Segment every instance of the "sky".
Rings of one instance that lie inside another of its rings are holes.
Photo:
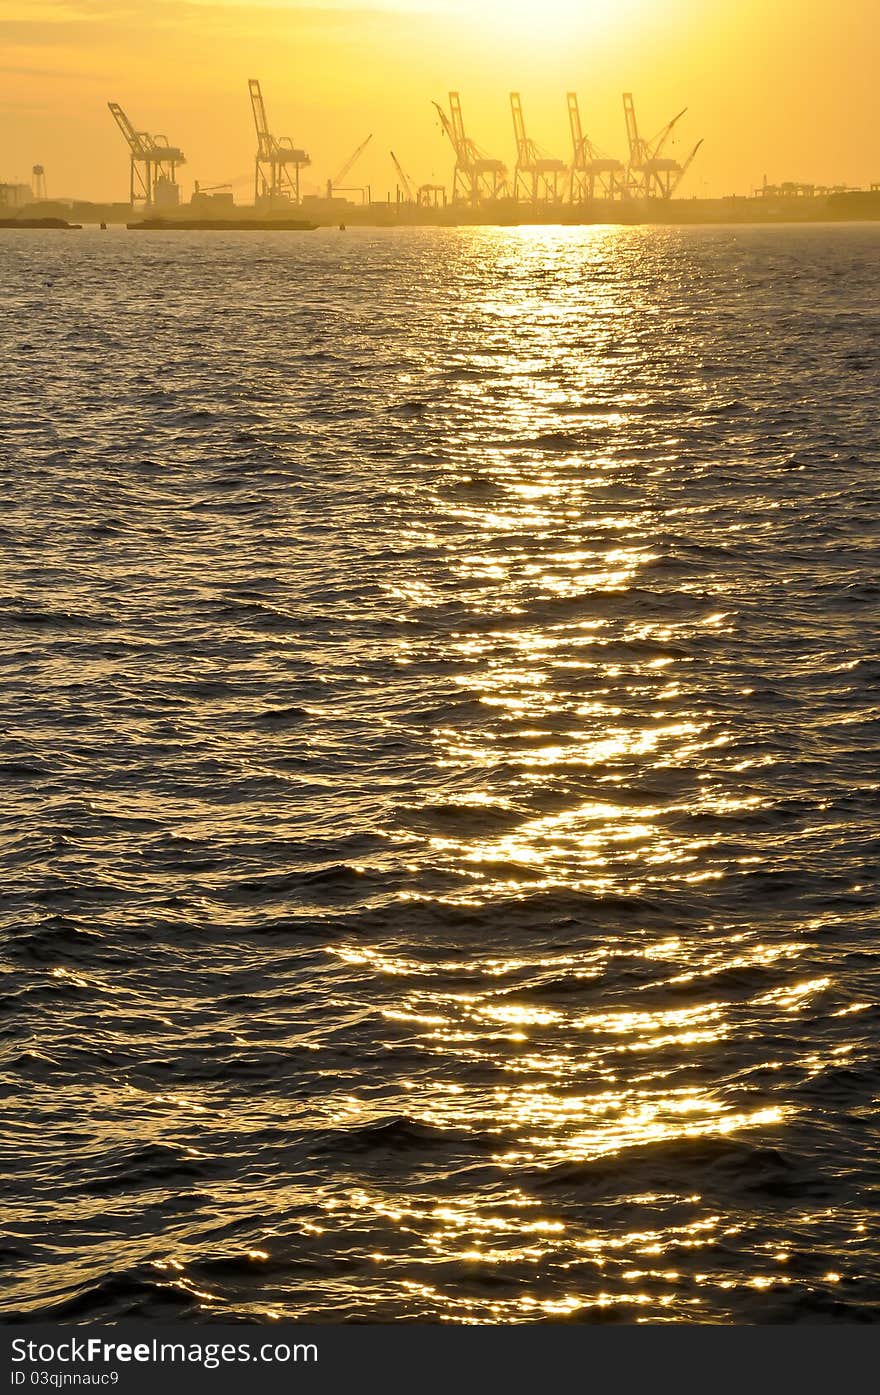
[[[395,189],[391,148],[414,182],[451,182],[452,158],[431,103],[459,89],[468,132],[489,153],[514,163],[509,93],[520,91],[530,136],[551,155],[571,156],[564,94],[577,90],[584,125],[601,151],[623,158],[625,145],[621,92],[633,90],[643,134],[653,135],[687,105],[672,152],[682,159],[701,136],[705,142],[680,193],[707,196],[751,192],[764,178],[864,185],[880,181],[880,121],[876,90],[880,40],[876,0],[469,0],[122,0],[0,0],[0,180],[29,180],[34,163],[45,166],[50,196],[125,199],[128,186],[127,151],[107,109],[108,99],[120,102],[138,128],[165,135],[187,153],[181,181],[186,198],[196,178],[205,186],[236,180],[236,198],[247,199],[255,145],[246,79],[260,77],[272,129],[310,152],[304,189],[318,191],[369,133],[373,139],[347,182],[370,185],[376,199]]]

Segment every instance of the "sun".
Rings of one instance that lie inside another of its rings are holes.
[[[571,38],[576,35],[595,35],[616,27],[630,19],[641,0],[481,0],[478,10],[481,21],[498,32],[505,31],[537,41],[545,40],[554,43]]]

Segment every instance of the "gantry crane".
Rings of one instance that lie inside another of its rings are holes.
[[[368,191],[363,188],[357,189],[343,187],[342,182],[350,172],[372,139],[372,132],[364,139],[347,160],[334,178],[328,179],[326,187],[326,196],[328,200],[332,199],[335,193],[344,192],[342,193],[360,192],[364,201],[368,202]]]
[[[548,156],[527,136],[520,94],[512,91],[510,100],[517,154],[513,190],[515,199],[524,198],[534,204],[559,202],[561,194],[560,186],[566,171],[565,161]]]
[[[179,148],[171,146],[167,137],[136,130],[119,104],[109,101],[108,107],[125,139],[130,151],[130,204],[142,203],[146,207],[175,205],[179,203],[179,190],[176,180],[176,166],[185,163],[185,156]]]
[[[453,201],[466,203],[475,208],[485,201],[495,201],[507,196],[507,169],[502,161],[487,156],[465,133],[459,94],[452,91],[449,95],[450,111],[449,115],[436,101],[434,105],[440,118],[442,126],[453,148],[456,158],[453,182]]]
[[[587,136],[583,134],[577,94],[571,91],[566,95],[573,152],[569,183],[569,199],[574,204],[597,196],[607,199],[625,196],[627,188],[626,172],[621,161],[600,154]]]
[[[248,84],[258,144],[255,162],[254,189],[255,207],[300,202],[300,170],[311,163],[310,158],[304,150],[294,146],[290,137],[275,137],[270,133],[259,80],[250,78]]]
[[[629,150],[628,185],[630,193],[636,197],[669,199],[673,196],[687,172],[703,142],[699,141],[693,149],[684,164],[663,155],[663,151],[674,129],[687,109],[680,111],[651,141],[646,141],[639,133],[632,93],[624,93],[623,100]]]

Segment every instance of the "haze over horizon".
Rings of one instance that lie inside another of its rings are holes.
[[[564,92],[578,90],[585,125],[599,148],[623,158],[625,138],[620,92],[632,89],[645,133],[651,135],[687,105],[674,152],[682,158],[701,136],[706,142],[680,193],[684,196],[750,192],[763,178],[866,185],[879,180],[875,78],[880,48],[873,0],[718,0],[710,7],[696,0],[487,0],[475,15],[462,0],[270,0],[254,5],[242,0],[0,0],[3,86],[0,96],[0,179],[28,181],[35,162],[47,168],[49,196],[123,200],[128,191],[127,154],[106,103],[118,100],[138,127],[162,133],[184,148],[183,197],[197,178],[205,186],[241,179],[236,198],[247,200],[255,145],[246,78],[260,76],[273,130],[307,148],[313,160],[303,190],[318,192],[370,131],[374,138],[352,178],[381,198],[395,187],[389,146],[415,181],[451,182],[452,157],[430,102],[460,89],[470,135],[494,155],[514,163],[508,92],[520,90],[531,137],[555,156],[570,158]]]

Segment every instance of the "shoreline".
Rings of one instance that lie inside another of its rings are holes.
[[[162,213],[133,210],[129,204],[107,204],[82,201],[49,201],[43,205],[27,205],[14,217],[0,219],[0,226],[20,228],[93,224],[122,225],[139,230],[210,230],[237,231],[355,227],[388,228],[436,227],[605,226],[769,226],[785,224],[835,224],[880,222],[880,189],[815,197],[697,199],[633,201],[597,200],[573,205],[569,203],[526,205],[507,200],[473,209],[457,205],[438,209],[418,208],[411,205],[378,202],[362,206],[339,200],[305,200],[273,216],[244,206],[226,217],[213,218],[191,212],[186,206]]]

